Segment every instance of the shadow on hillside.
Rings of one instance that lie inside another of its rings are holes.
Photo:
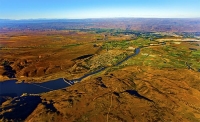
[[[148,101],[153,102],[153,101],[139,94],[137,91],[133,90],[127,90],[124,92],[130,93],[128,94],[133,95],[141,99],[144,99]]]
[[[52,111],[53,112],[58,112],[56,108],[54,106],[52,101],[49,102],[51,103],[44,102],[41,104],[45,105],[45,108]]]
[[[10,78],[17,78],[15,76],[16,72],[17,71],[13,70],[13,68],[9,65],[4,65],[4,68],[5,72],[1,75],[6,76]]]

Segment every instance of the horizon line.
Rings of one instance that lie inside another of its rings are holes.
[[[16,20],[14,21],[23,20],[80,20],[95,19],[200,19],[200,17],[97,17],[91,18],[93,17],[90,17],[86,18],[26,18],[18,19],[14,19],[0,18],[0,20]]]

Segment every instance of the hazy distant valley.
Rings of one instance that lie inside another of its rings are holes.
[[[55,19],[47,20],[49,19],[28,20],[0,20],[0,28],[4,30],[14,30],[12,29],[21,30],[63,30],[70,29],[74,30],[78,29],[95,29],[99,28],[104,29],[113,29],[132,30],[138,31],[153,32],[199,32],[200,30],[200,19],[198,18],[191,18],[193,19],[187,18],[180,18],[182,19],[174,18],[168,18],[170,19],[164,18],[111,18],[105,19],[107,18],[103,19]]]

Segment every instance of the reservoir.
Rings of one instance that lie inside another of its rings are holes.
[[[48,81],[49,82],[39,83],[15,83],[18,81],[14,80],[10,80],[2,82],[0,82],[0,96],[19,96],[23,94],[24,93],[33,94],[37,94],[47,92],[54,90],[61,89],[69,86],[68,84],[64,82],[62,78],[60,78],[60,79]]]

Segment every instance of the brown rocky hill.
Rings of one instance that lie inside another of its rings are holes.
[[[200,89],[199,85],[200,77],[199,73],[190,70],[168,69],[162,70],[145,67],[137,67],[132,66],[113,71],[109,73],[102,73],[98,75],[89,77],[78,83],[70,87],[63,89],[44,93],[38,98],[33,101],[29,100],[25,102],[26,97],[21,97],[21,100],[16,100],[2,104],[6,106],[13,104],[9,107],[5,107],[1,109],[1,114],[6,118],[12,118],[12,115],[16,115],[15,121],[23,119],[23,117],[19,118],[21,114],[25,116],[25,121],[28,122],[49,121],[53,122],[80,121],[97,121],[101,122],[110,121],[122,122],[129,121],[152,121],[150,122],[159,121],[179,121],[190,122],[188,121],[196,122],[200,121]],[[34,112],[30,114],[30,109]],[[29,115],[25,114],[27,112]]]
[[[48,118],[49,121],[119,121],[187,121],[200,121],[200,86],[199,88],[200,75],[195,72],[188,70],[159,70],[149,69],[145,67],[141,69],[137,69],[136,67],[128,67],[123,69],[106,74],[95,77],[88,78],[83,81],[63,90],[54,91],[50,93],[43,94],[41,98],[44,99],[55,108],[55,111],[52,111],[42,108],[43,104],[39,104],[32,114],[25,121],[43,121]]]

